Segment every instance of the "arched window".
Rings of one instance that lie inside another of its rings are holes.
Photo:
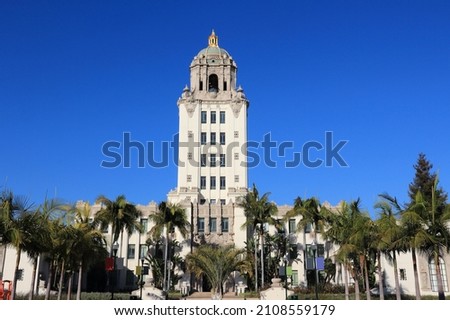
[[[430,257],[428,262],[429,272],[431,284],[431,288],[433,292],[437,292],[438,290],[438,282],[435,264],[434,258]],[[440,258],[439,256],[439,264],[443,285],[443,287],[444,291],[448,291],[448,282],[446,272],[445,263],[441,256]]]
[[[215,74],[211,74],[208,79],[209,81],[208,91],[211,92],[218,92],[218,76]]]

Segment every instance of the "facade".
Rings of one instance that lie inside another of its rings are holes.
[[[248,180],[246,161],[247,157],[247,111],[249,103],[241,87],[237,85],[237,66],[231,55],[219,46],[218,36],[213,31],[208,40],[208,46],[197,53],[190,66],[190,85],[185,87],[177,103],[179,111],[179,141],[177,187],[168,193],[168,202],[181,204],[185,209],[192,227],[189,239],[183,239],[179,234],[175,235],[176,239],[182,246],[182,256],[193,250],[194,245],[203,243],[232,244],[242,248],[251,235],[242,226],[246,221],[243,209],[238,206],[239,198],[247,194]],[[151,228],[149,216],[157,211],[157,204],[153,202],[146,205],[137,205],[138,209],[142,212],[141,223],[144,228],[144,234],[135,233],[129,234],[125,233],[120,237],[117,262],[120,289],[131,291],[137,287],[136,267],[141,265],[142,257],[147,257],[146,232]],[[296,226],[299,221],[298,216],[286,222],[285,229],[290,245],[298,254],[295,258],[289,259],[284,263],[292,269],[291,287],[307,285],[312,245],[322,245],[323,250],[320,255],[334,259],[336,247],[326,242],[310,228],[297,233]],[[433,262],[420,253],[418,262],[421,294],[436,294],[436,276],[431,267]],[[406,294],[415,294],[411,255],[407,253],[398,255],[398,269],[402,292]],[[0,266],[3,280],[12,280],[16,258],[16,251],[13,247],[0,246]],[[30,289],[32,267],[25,253],[21,255],[22,278],[17,282],[17,293],[26,294]],[[36,277],[41,295],[47,283],[48,265],[43,256],[40,260]],[[383,260],[386,288],[394,288],[393,265],[387,260]],[[192,281],[189,274],[183,274],[177,288],[181,287],[188,282],[198,290],[202,290],[201,282]],[[442,270],[446,291],[448,291],[449,257],[445,256],[442,262]],[[225,288],[231,291],[236,289],[236,283],[243,279],[237,274],[232,274]],[[344,274],[338,265],[334,282],[340,284],[344,283]],[[278,219],[282,219],[292,206],[278,206]],[[145,283],[152,283],[152,274],[144,276]],[[92,216],[100,209],[100,205],[92,205]],[[84,277],[83,289],[89,288],[88,277]],[[110,239],[111,229],[104,230],[106,240]],[[313,243],[317,239],[319,243]]]

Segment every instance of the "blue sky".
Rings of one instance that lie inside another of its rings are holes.
[[[292,141],[294,148],[290,152],[300,152],[304,143],[315,140],[324,144],[325,132],[332,131],[335,145],[339,140],[349,140],[340,153],[349,166],[344,168],[333,162],[332,166],[284,168],[285,158],[271,155],[278,167],[272,169],[263,164],[249,170],[249,184],[255,183],[261,192],[271,192],[271,199],[280,204],[291,204],[296,196],[306,197],[313,196],[332,203],[361,198],[363,207],[372,213],[378,193],[387,192],[407,202],[407,189],[414,176],[414,165],[420,152],[424,152],[439,173],[442,188],[450,190],[449,141],[448,122],[450,118],[450,1],[229,1],[223,2],[149,1],[0,1],[0,186],[6,187],[38,204],[47,196],[55,196],[69,201],[84,200],[93,201],[100,193],[112,198],[123,193],[134,204],[165,200],[168,191],[176,186],[176,168],[172,163],[166,168],[137,168],[137,160],[128,168],[105,169],[99,165],[105,158],[101,151],[102,145],[109,140],[121,141],[123,132],[130,132],[134,141],[154,141],[156,145],[172,140],[178,129],[178,112],[176,102],[189,78],[189,65],[195,55],[207,45],[207,38],[213,28],[219,37],[219,44],[233,56],[238,66],[238,80],[250,101],[248,129],[249,140],[261,141],[267,132],[278,142]],[[322,151],[311,154],[312,158],[324,158]]]

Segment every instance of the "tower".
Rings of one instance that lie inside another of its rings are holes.
[[[178,172],[177,181],[177,188],[168,194],[168,200],[175,203],[186,201],[200,203],[221,204],[234,203],[238,197],[245,195],[248,183],[247,172],[247,109],[249,104],[241,87],[236,87],[237,66],[230,54],[225,50],[219,47],[217,36],[213,30],[208,39],[208,47],[201,50],[194,58],[190,66],[190,86],[186,86],[178,100],[179,116]]]

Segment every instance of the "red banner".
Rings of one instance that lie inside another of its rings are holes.
[[[113,271],[114,269],[114,258],[112,257],[108,257],[107,259],[106,257],[105,266],[105,270],[108,271]]]

